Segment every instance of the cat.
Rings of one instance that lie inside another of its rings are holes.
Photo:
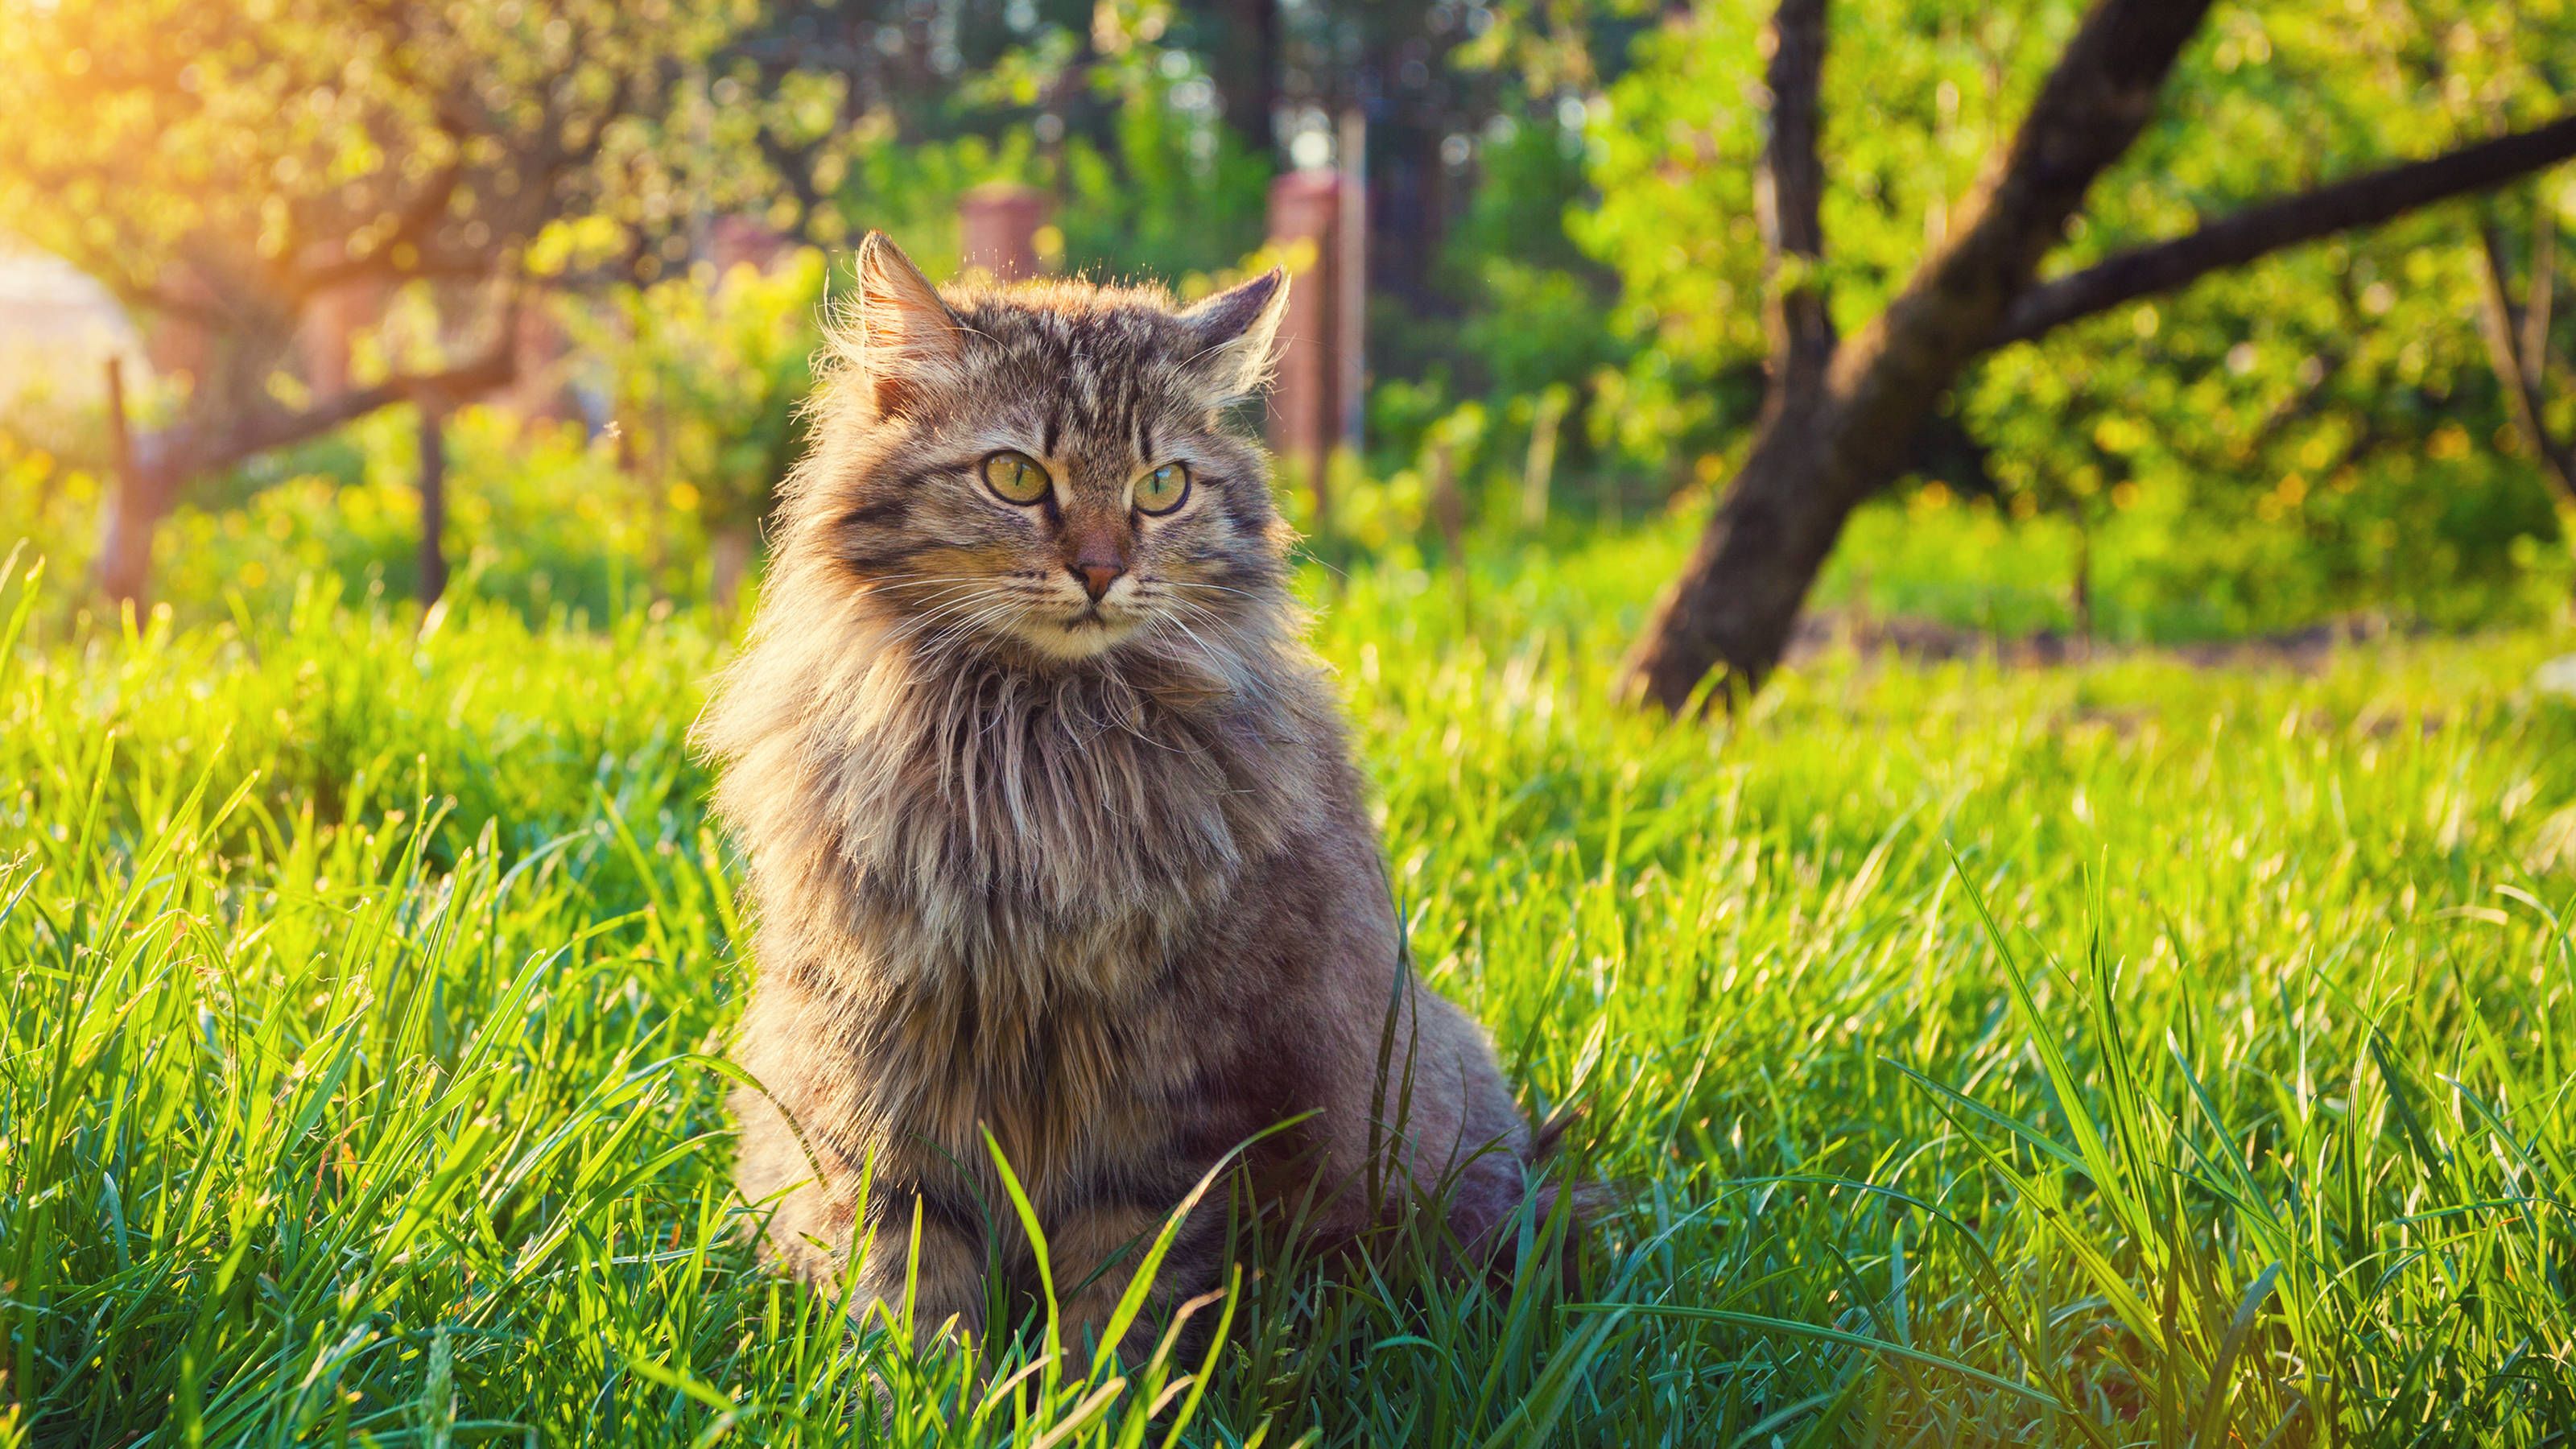
[[[1039,1218],[1065,1325],[1098,1331],[1122,1297],[1141,1249],[1216,1167],[1274,1211],[1308,1202],[1307,1231],[1329,1240],[1438,1199],[1458,1245],[1491,1252],[1515,1219],[1544,1143],[1529,1130],[1478,1026],[1417,981],[1405,959],[1377,841],[1324,668],[1304,643],[1265,455],[1227,420],[1265,385],[1289,287],[1277,269],[1181,310],[1160,289],[1058,281],[935,289],[887,238],[869,234],[831,326],[809,452],[783,486],[758,614],[694,733],[721,772],[714,805],[747,859],[757,977],[733,1057],[764,1089],[738,1091],[740,1194],[771,1211],[766,1248],[783,1265],[830,1285],[857,1259],[853,1313],[903,1303],[918,1222],[917,1324],[983,1334],[990,1262],[1026,1289],[1033,1259],[987,1146],[987,1131]],[[1186,1217],[1151,1292],[1162,1310],[1220,1279],[1227,1194],[1210,1193]]]

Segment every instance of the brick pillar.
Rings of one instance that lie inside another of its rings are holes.
[[[1036,234],[1045,217],[1046,199],[1040,191],[1013,183],[996,182],[970,189],[959,199],[963,267],[987,271],[996,281],[1010,282],[1036,277],[1041,271],[1035,244]]]
[[[1269,194],[1270,246],[1287,256],[1293,268],[1290,298],[1283,323],[1270,414],[1270,445],[1293,478],[1304,482],[1313,492],[1318,524],[1328,507],[1326,466],[1341,430],[1337,333],[1340,266],[1336,241],[1342,189],[1341,180],[1330,171],[1295,171],[1275,179]]]

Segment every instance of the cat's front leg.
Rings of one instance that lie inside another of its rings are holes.
[[[1067,1344],[1097,1343],[1171,1217],[1169,1211],[1113,1204],[1074,1212],[1049,1229],[1049,1255],[1060,1293],[1060,1329]],[[1121,1359],[1132,1367],[1147,1359],[1180,1304],[1218,1282],[1225,1235],[1225,1207],[1221,1202],[1199,1204],[1183,1224],[1157,1268],[1145,1304],[1117,1346]],[[1185,1358],[1202,1348],[1213,1317],[1206,1322],[1193,1321],[1184,1333],[1181,1347]]]
[[[943,1333],[971,1342],[981,1337],[985,1329],[987,1255],[979,1222],[971,1218],[960,1221],[939,1196],[878,1184],[858,1229],[865,1237],[849,1304],[851,1321],[864,1327],[873,1314],[891,1325],[905,1325],[914,1344],[926,1344]]]

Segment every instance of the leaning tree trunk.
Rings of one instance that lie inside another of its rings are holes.
[[[163,470],[135,466],[121,469],[105,514],[94,572],[99,589],[112,604],[133,604],[139,613],[145,601],[151,573],[153,542],[174,501],[177,489]]]
[[[2210,0],[2100,0],[2067,46],[2014,137],[1954,213],[1961,221],[1876,319],[1809,367],[1821,329],[1797,324],[1806,301],[1773,285],[1773,391],[1751,447],[1681,576],[1659,603],[1626,667],[1625,692],[1676,714],[1690,706],[1716,671],[1715,701],[1755,689],[1780,661],[1807,594],[1853,509],[1900,477],[1940,399],[1981,353],[2280,249],[2495,185],[2576,155],[2576,115],[2235,212],[2170,241],[2137,248],[2041,286],[2033,284],[2039,262],[2061,237],[2095,178],[2127,150],[2152,115],[2165,77],[2208,10]],[[1823,47],[1820,0],[1783,0],[1774,23],[1772,127],[1762,177],[1781,214],[1769,237],[1774,255],[1797,251],[1795,199],[1812,226],[1813,197],[1793,198],[1793,178],[1813,174],[1815,72]],[[1813,268],[1796,268],[1799,288],[1812,287]]]
[[[1757,687],[1779,661],[1808,591],[1854,507],[1896,479],[1934,405],[1996,330],[2102,169],[2126,150],[2152,114],[2164,78],[2211,0],[2102,0],[2070,42],[2009,148],[1958,209],[1962,222],[1878,318],[1832,353],[1813,399],[1791,399],[1768,418],[1679,582],[1661,603],[1630,663],[1629,690],[1674,713],[1686,708],[1714,668],[1726,695]],[[1787,51],[1789,18],[1815,0],[1786,0],[1774,60]],[[1774,122],[1771,151],[1780,150],[1788,128]],[[1785,158],[1773,155],[1768,167],[1775,177],[1788,174]],[[1802,127],[1811,167],[1814,126]]]

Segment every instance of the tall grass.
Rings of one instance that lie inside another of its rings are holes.
[[[1734,727],[1671,729],[1608,704],[1608,661],[1657,569],[1616,541],[1566,559],[1483,559],[1470,593],[1392,567],[1319,581],[1322,643],[1346,682],[1418,960],[1489,1026],[1532,1102],[1581,1104],[1575,1159],[1620,1188],[1582,1289],[1495,1292],[1441,1281],[1418,1243],[1331,1266],[1252,1244],[1213,1358],[1119,1363],[1037,1325],[973,1365],[921,1324],[849,1328],[827,1298],[758,1271],[727,1188],[724,1035],[744,978],[727,860],[700,814],[705,781],[678,743],[723,641],[691,613],[585,631],[470,606],[429,622],[309,590],[281,615],[181,631],[55,625],[22,559],[0,597],[0,707],[0,1396],[9,1444],[555,1443],[1232,1444],[2560,1444],[2576,1424],[2576,1129],[2575,712],[2520,685],[2559,640],[2527,634],[2347,653],[2316,674],[2127,659],[2044,673],[1829,657],[1795,673]]]

